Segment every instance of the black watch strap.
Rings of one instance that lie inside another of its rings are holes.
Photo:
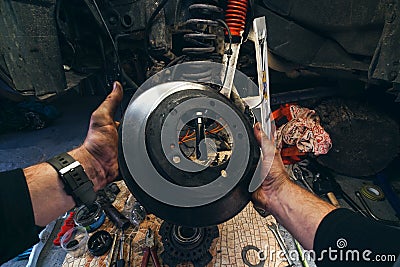
[[[93,203],[96,199],[96,194],[93,189],[93,182],[89,179],[80,163],[67,153],[62,153],[47,161],[51,165],[56,169],[59,174],[64,185],[64,189],[67,194],[72,196],[77,206],[83,205],[89,205]]]

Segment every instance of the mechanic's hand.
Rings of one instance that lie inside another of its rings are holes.
[[[262,160],[261,171],[261,175],[265,178],[263,182],[259,188],[254,192],[252,196],[254,205],[266,211],[269,211],[268,206],[270,196],[271,197],[283,186],[288,182],[290,182],[288,175],[282,161],[281,155],[279,150],[275,148],[273,141],[269,140],[266,135],[261,128],[261,124],[258,122],[254,127],[254,134],[258,143],[261,148],[263,157]]]
[[[108,183],[114,180],[118,174],[118,135],[117,128],[119,123],[115,122],[113,118],[116,110],[123,97],[123,92],[121,84],[119,82],[115,82],[112,91],[99,107],[92,113],[88,133],[86,138],[82,146],[72,152],[71,155],[80,161],[90,179],[91,179],[94,185],[94,190],[96,191],[102,188]]]

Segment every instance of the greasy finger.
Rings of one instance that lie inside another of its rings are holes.
[[[113,89],[112,91],[103,102],[100,106],[99,109],[104,110],[110,114],[112,116],[114,115],[117,108],[119,104],[122,100],[123,94],[122,86],[119,82],[115,81],[113,85]]]
[[[257,122],[254,127],[254,134],[257,141],[262,150],[263,154],[266,155],[272,152],[274,153],[275,148],[273,143],[268,138],[264,132],[261,127],[261,123],[259,122]]]

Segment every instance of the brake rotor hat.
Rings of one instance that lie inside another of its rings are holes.
[[[221,75],[225,70],[222,64],[207,62],[189,62],[166,69],[147,80],[138,90],[132,98],[125,112],[119,132],[119,163],[122,176],[130,191],[148,211],[165,220],[178,225],[194,227],[200,227],[219,224],[233,217],[247,205],[251,198],[251,193],[262,183],[263,179],[260,174],[260,150],[253,134],[253,124],[260,117],[256,111],[252,112],[237,105],[218,92],[221,87]],[[245,97],[258,94],[258,87],[245,75],[236,70],[234,83],[240,97]],[[192,75],[199,72],[199,65],[208,71],[208,76],[203,76],[199,82],[199,75]],[[270,155],[263,156],[274,157],[274,150]]]

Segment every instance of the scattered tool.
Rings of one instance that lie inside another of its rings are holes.
[[[57,238],[53,240],[53,244],[56,246],[60,246],[61,245],[60,242],[61,238],[67,231],[71,229],[75,226],[74,217],[75,212],[70,212],[68,217],[65,219],[64,223],[61,228],[60,232],[57,234]]]
[[[98,203],[100,204],[108,218],[111,220],[118,229],[125,230],[130,226],[130,221],[114,207],[104,191],[102,190],[97,191],[98,197]]]
[[[373,201],[380,201],[384,200],[384,194],[382,190],[379,186],[373,185],[365,185],[360,189],[360,193],[365,197]]]
[[[105,254],[111,247],[113,242],[110,233],[104,230],[101,230],[96,232],[89,238],[88,243],[88,249],[90,253],[94,256],[100,256]]]
[[[325,179],[321,179],[321,177],[319,173],[315,174],[316,179],[313,183],[313,187],[316,194],[321,195],[321,196],[326,195],[331,203],[333,205],[336,207],[340,207],[339,203],[334,193],[334,185],[331,180]]]
[[[107,184],[105,188],[103,189],[104,191],[111,203],[113,203],[117,197],[121,190],[120,189],[116,183],[109,183],[111,184]]]
[[[303,267],[309,267],[309,265],[306,259],[305,260],[304,252],[301,247],[298,241],[293,237],[293,241],[294,243],[299,256],[301,257],[299,258],[301,262]]]
[[[360,213],[362,216],[367,217],[369,216],[366,213],[345,191],[344,192],[338,182],[336,180],[332,179],[332,180],[334,187],[334,193],[337,195],[341,195],[342,197],[351,208],[356,212]]]
[[[394,221],[382,219],[376,216],[372,211],[365,200],[362,195],[359,191],[356,191],[355,194],[366,211],[370,218],[371,218],[377,221],[391,226],[400,227],[400,222],[398,221]]]
[[[91,205],[87,205],[89,206],[84,205],[78,208],[75,212],[74,217],[74,221],[76,225],[81,226],[86,228],[87,232],[91,233],[92,232],[98,229],[104,222],[106,217],[100,204],[96,202],[95,202]]]
[[[22,253],[17,256],[14,260],[16,261],[25,260],[29,258],[31,253],[32,253],[33,247],[30,248],[26,250]]]
[[[131,267],[131,261],[132,247],[132,237],[130,237],[129,246],[128,262],[128,267]]]
[[[309,191],[315,194],[315,193],[311,186],[305,178],[301,169],[296,163],[295,165],[294,163],[292,171],[293,170],[294,177],[298,180],[300,180]]]
[[[321,179],[322,180],[328,180],[328,189],[332,190],[333,193],[338,196],[341,196],[346,203],[355,211],[359,213],[364,217],[368,217],[368,216],[364,210],[344,191],[341,187],[339,183],[335,180],[330,171],[325,168],[325,167],[318,165],[318,167],[317,168],[317,163],[310,162],[309,164],[311,168],[316,174],[317,178]]]
[[[111,251],[109,252],[106,266],[108,267],[111,266],[112,261],[115,249],[117,238],[117,234],[114,234],[113,243],[112,241]]]
[[[325,196],[324,195],[328,198],[332,205],[336,207],[340,207],[339,203],[334,193],[336,184],[333,181],[332,175],[328,169],[320,165],[314,161],[310,161],[308,167],[309,170],[314,174],[313,187],[315,193],[321,196]]]
[[[288,262],[289,266],[295,266],[295,265],[291,259],[289,253],[289,252],[283,239],[279,231],[278,226],[276,223],[272,222],[267,222],[267,227],[271,230],[277,241],[279,245],[283,251],[286,258]]]
[[[266,258],[263,251],[257,247],[253,245],[247,245],[242,249],[241,256],[244,264],[250,267],[263,267],[265,263],[266,259]],[[250,251],[253,250],[260,256],[260,260],[257,264],[253,264],[249,261],[248,256],[247,257],[249,251]]]
[[[124,252],[125,236],[123,230],[122,231],[119,243],[119,252],[118,252],[116,261],[113,264],[113,266],[118,267],[124,267],[125,265]]]
[[[141,267],[147,267],[149,261],[150,255],[152,259],[155,267],[161,267],[161,266],[158,259],[157,253],[157,249],[155,245],[154,232],[149,228],[147,231],[145,239],[145,248],[143,249],[144,253],[141,265]]]

